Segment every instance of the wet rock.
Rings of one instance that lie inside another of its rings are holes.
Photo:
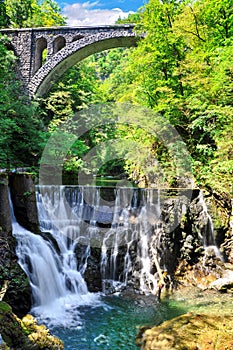
[[[11,305],[13,311],[18,317],[22,317],[30,311],[32,304],[32,299],[31,301],[32,296],[31,289],[28,278],[25,273],[17,263],[16,257],[11,260],[11,264],[10,269],[7,270],[7,266],[1,266],[0,271],[7,276],[9,283],[6,293],[3,300]]]
[[[221,251],[222,249],[223,253],[226,257],[228,262],[232,263],[233,265],[233,228],[228,234],[225,240],[221,246]]]
[[[17,316],[22,317],[30,311],[32,305],[31,300],[31,289],[28,278],[26,274],[18,264],[18,259],[15,253],[16,240],[12,236],[10,231],[8,238],[2,238],[0,233],[0,291],[3,286],[6,280],[8,284],[8,286],[3,300],[11,305],[13,311]]]
[[[183,350],[212,350],[233,349],[233,317],[229,316],[221,316],[189,313],[164,322],[159,326],[148,329],[145,327],[139,331],[136,343],[142,350],[170,350],[174,349]]]
[[[99,262],[101,258],[101,252],[99,248],[95,248],[91,247],[91,250],[89,258],[87,260],[87,267],[85,271],[84,277],[88,287],[89,292],[97,292],[102,291],[102,281],[100,268],[100,264]]]
[[[226,270],[222,275],[222,277],[217,279],[210,284],[209,287],[209,288],[213,288],[219,291],[224,292],[230,292],[230,290],[233,294],[233,271],[231,270]]]
[[[212,289],[211,284],[217,280],[223,277],[223,275],[226,269],[225,263],[217,256],[216,256],[212,250],[204,250],[201,256],[198,261],[194,264],[189,264],[188,260],[181,260],[176,270],[175,277],[178,282],[184,286],[195,286],[203,290],[208,288]]]

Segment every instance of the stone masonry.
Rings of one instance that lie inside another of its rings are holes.
[[[11,42],[12,48],[18,58],[18,63],[19,75],[23,82],[26,89],[30,96],[43,96],[49,91],[53,83],[68,69],[78,62],[92,54],[111,48],[135,46],[139,38],[135,33],[133,25],[118,25],[108,26],[87,27],[63,27],[41,28],[15,29],[4,29],[0,30],[0,34],[7,35]]]

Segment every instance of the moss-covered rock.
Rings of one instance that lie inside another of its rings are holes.
[[[142,328],[137,337],[137,345],[144,350],[170,350],[174,349],[183,350],[228,350],[233,349],[233,317],[227,316],[221,316],[189,313],[164,322],[159,326],[148,329]]]
[[[38,345],[40,350],[44,350],[48,349],[55,350],[59,350],[63,349],[63,342],[58,338],[52,335],[51,334],[47,328],[43,325],[38,325],[32,315],[26,315],[22,320],[21,324],[25,332],[27,333],[29,338],[31,342]]]
[[[45,326],[37,324],[34,318],[30,315],[25,316],[21,321],[17,316],[13,314],[12,309],[8,304],[4,302],[0,302],[0,333],[3,339],[7,346],[9,346],[11,350],[63,350],[63,342],[56,337],[50,334],[49,330]]]
[[[13,314],[12,309],[8,304],[4,302],[0,302],[0,332],[4,341],[10,348],[11,349],[24,350],[35,349],[39,349],[35,347],[34,348],[33,344],[28,338],[24,332],[21,326],[20,320]]]
[[[7,280],[8,282],[8,286],[3,300],[12,306],[13,311],[18,317],[22,317],[30,311],[32,303],[31,302],[31,289],[29,281],[27,276],[18,263],[18,259],[15,253],[14,248],[16,244],[15,238],[9,235],[8,239],[4,239],[0,237],[0,291]]]

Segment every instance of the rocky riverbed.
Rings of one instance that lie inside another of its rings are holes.
[[[156,326],[146,326],[141,328],[137,337],[137,344],[140,349],[147,350],[168,350],[172,349],[187,350],[228,350],[233,349],[233,318],[232,314],[233,308],[233,300],[231,290],[227,293],[221,293],[211,289],[202,289],[194,287],[181,287],[167,298],[163,299],[161,303],[168,303],[175,308],[183,309],[184,314],[166,321]]]

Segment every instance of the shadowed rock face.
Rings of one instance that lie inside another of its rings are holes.
[[[30,286],[29,281],[25,273],[17,263],[18,260],[15,254],[13,249],[9,251],[9,245],[5,242],[0,242],[0,289],[4,286],[4,281],[8,280],[8,287],[3,299],[5,301],[11,305],[14,313],[18,315],[16,316],[22,317],[30,311],[32,305],[31,296],[31,290]],[[13,239],[12,242],[16,242]]]
[[[6,175],[1,174],[0,179],[0,219],[1,233],[1,237],[7,237],[12,230],[9,201],[8,196],[8,179]]]
[[[190,350],[222,350],[233,349],[233,317],[227,316],[222,316],[199,314],[187,313],[187,314],[180,316],[168,321],[163,322],[161,325],[148,329],[142,328],[137,337],[137,345],[144,350],[167,350],[171,349]]]

